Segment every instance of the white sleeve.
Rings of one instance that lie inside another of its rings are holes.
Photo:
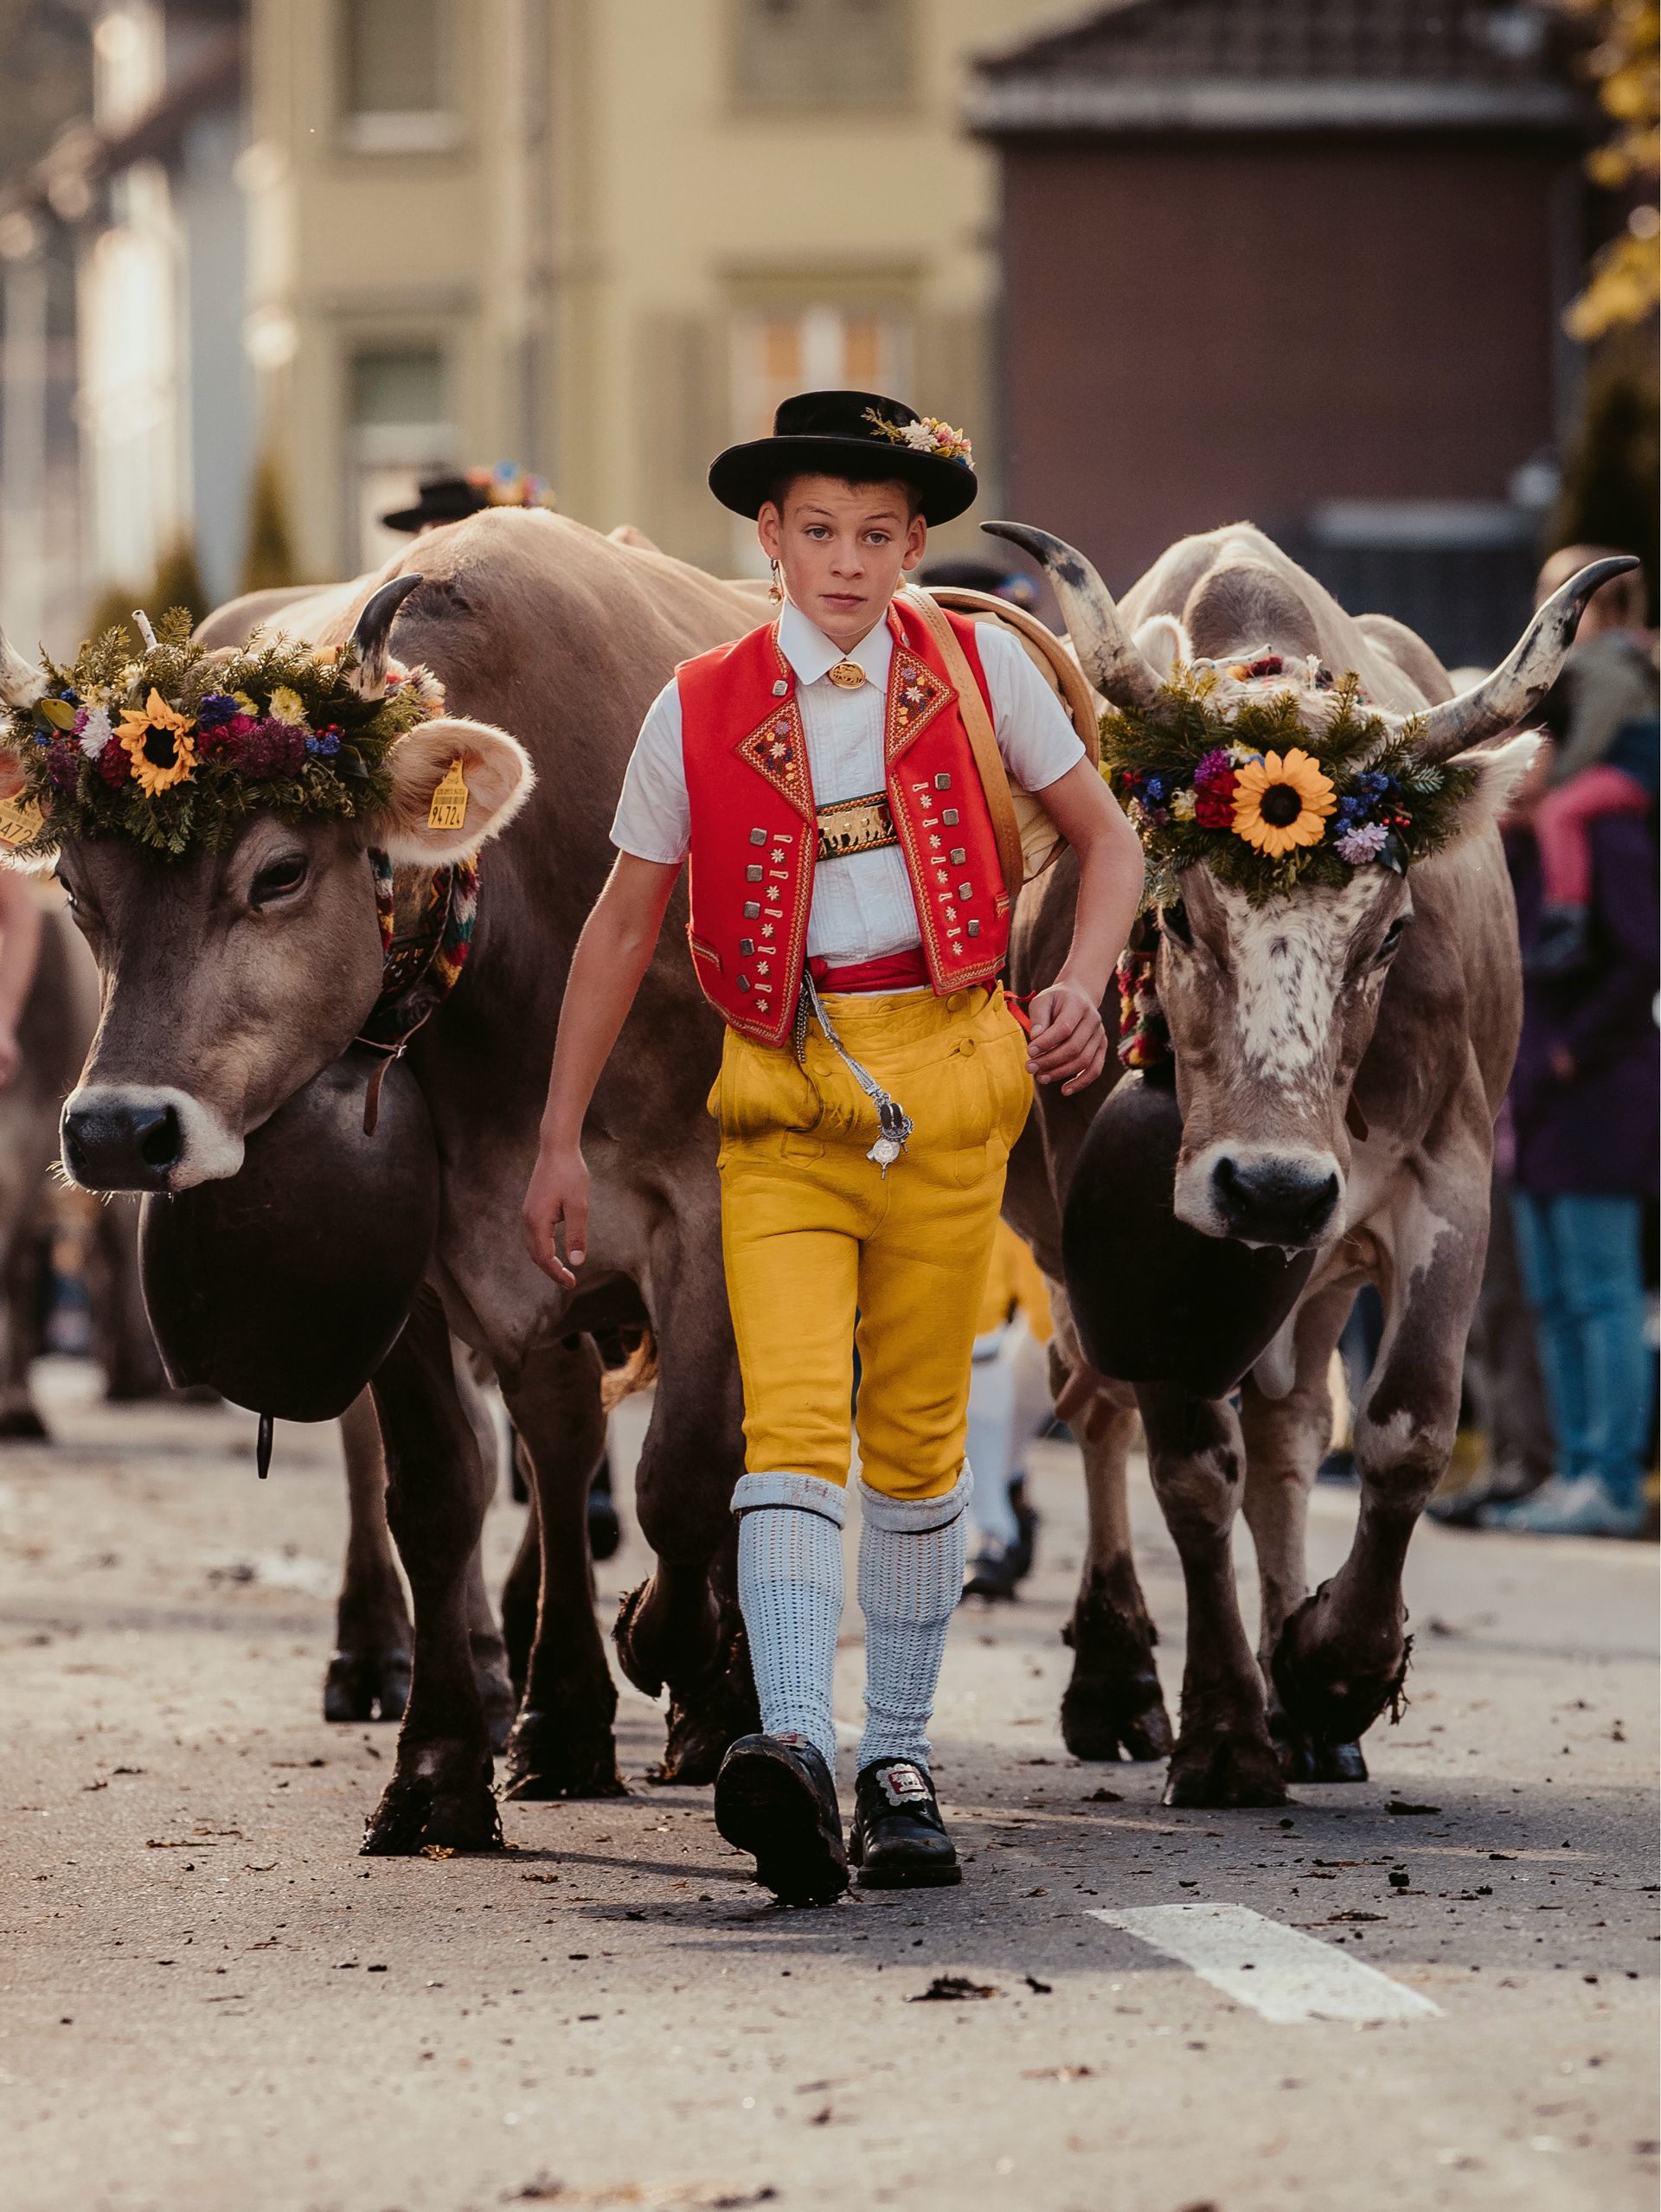
[[[689,845],[689,806],[683,752],[683,725],[677,683],[672,678],[648,709],[631,757],[611,830],[611,842],[621,851],[657,864],[677,864],[686,858]]]
[[[1038,792],[1071,770],[1087,754],[1064,707],[1013,632],[990,620],[977,625],[976,638],[991,699],[995,732],[999,749],[1015,781],[1027,792]]]

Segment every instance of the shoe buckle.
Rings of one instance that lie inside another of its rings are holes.
[[[927,1801],[930,1791],[926,1779],[915,1766],[908,1763],[901,1763],[882,1769],[876,1779],[890,1805],[897,1808],[907,1805]]]

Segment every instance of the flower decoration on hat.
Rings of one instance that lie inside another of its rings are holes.
[[[383,696],[365,700],[350,683],[340,647],[320,649],[258,632],[238,651],[212,651],[191,640],[189,614],[175,608],[155,625],[155,641],[134,661],[126,632],[117,628],[82,644],[72,664],[43,664],[47,689],[30,705],[0,713],[0,742],[22,768],[18,806],[8,814],[4,843],[18,855],[48,855],[69,837],[125,837],[166,860],[223,840],[253,811],[354,819],[384,804],[391,791],[388,757],[401,735],[443,709],[443,687],[426,670],[391,670]]]
[[[554,505],[547,480],[510,461],[503,461],[492,468],[473,468],[465,472],[466,481],[484,495],[489,506],[539,507]]]
[[[864,410],[863,419],[891,442],[920,452],[973,466],[972,446],[968,435],[935,417],[924,416],[910,423],[895,423],[887,419],[875,407]]]
[[[1360,868],[1379,864],[1398,872],[1448,842],[1475,775],[1468,768],[1419,760],[1414,722],[1395,729],[1367,705],[1353,673],[1339,680],[1315,664],[1290,671],[1279,655],[1267,654],[1224,666],[1177,666],[1148,710],[1111,709],[1102,717],[1102,773],[1126,809],[1148,854],[1148,902],[1170,905],[1183,869],[1201,863],[1256,902],[1289,894],[1305,882],[1341,886]],[[1217,698],[1221,674],[1253,687],[1244,697]]]

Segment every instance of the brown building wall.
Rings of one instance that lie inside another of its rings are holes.
[[[1337,498],[1503,500],[1510,471],[1553,439],[1554,234],[1566,165],[1549,147],[1337,140],[1286,144],[1008,145],[1004,165],[1004,410],[1010,511],[1080,543],[1123,588],[1176,536],[1242,518],[1284,529],[1312,503]]]

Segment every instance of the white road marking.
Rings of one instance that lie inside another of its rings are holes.
[[[1088,1915],[1131,1933],[1140,1941],[1182,1962],[1222,1993],[1278,2024],[1297,2024],[1318,2020],[1372,2023],[1440,2016],[1440,2007],[1359,1959],[1241,1905],[1184,1902],[1119,1911],[1093,1907]]]

